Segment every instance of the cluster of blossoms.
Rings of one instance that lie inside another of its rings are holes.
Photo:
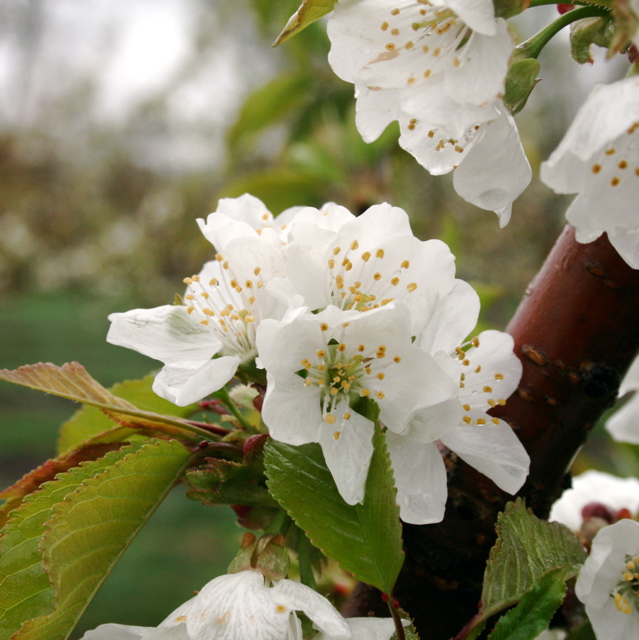
[[[502,227],[508,222],[513,202],[530,182],[531,170],[522,147],[514,121],[502,101],[514,43],[505,20],[496,17],[492,0],[339,0],[327,25],[331,44],[329,62],[338,76],[355,85],[358,129],[366,142],[374,141],[392,121],[399,121],[401,146],[408,151],[434,176],[454,171],[453,183],[457,192],[470,203],[497,212]]]
[[[440,450],[448,449],[492,479],[501,488],[514,494],[528,473],[529,457],[509,425],[486,412],[505,401],[517,386],[522,371],[509,335],[487,330],[468,343],[463,342],[477,321],[480,300],[470,285],[455,278],[454,258],[447,246],[438,240],[420,241],[412,233],[406,212],[386,204],[373,206],[357,218],[338,205],[288,210],[275,220],[258,199],[246,195],[234,200],[221,200],[217,211],[199,225],[218,252],[215,260],[205,265],[199,274],[188,278],[184,304],[110,315],[109,342],[131,348],[162,361],[165,366],[155,380],[154,391],[180,406],[195,402],[224,386],[238,369],[255,372],[255,365],[266,370],[267,388],[261,415],[273,438],[292,445],[319,442],[340,494],[349,505],[363,501],[373,446],[374,423],[360,407],[370,400],[377,404],[393,466],[402,519],[415,524],[441,521],[447,496],[445,469]]]

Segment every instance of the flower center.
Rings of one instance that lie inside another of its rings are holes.
[[[625,555],[625,565],[622,574],[621,579],[616,588],[612,592],[610,596],[614,598],[615,605],[618,611],[625,614],[630,614],[634,604],[634,608],[639,612],[639,556]]]
[[[323,349],[319,349],[310,357],[301,359],[302,370],[298,372],[304,379],[304,386],[308,387],[317,386],[320,390],[320,400],[323,419],[330,426],[337,422],[336,412],[342,412],[340,417],[347,421],[352,416],[348,410],[358,398],[369,397],[377,401],[383,400],[385,396],[383,389],[387,369],[402,361],[400,356],[389,357],[385,345],[380,345],[375,348],[368,348],[365,344],[351,345],[331,339]],[[340,432],[336,431],[333,435],[335,439],[339,439]],[[323,331],[328,330],[327,325],[322,325]]]
[[[261,268],[256,266],[253,272],[254,278],[246,279],[240,282],[226,260],[218,253],[216,257],[217,263],[210,266],[212,277],[204,278],[202,274],[183,279],[188,286],[184,297],[188,313],[200,317],[200,323],[210,328],[223,345],[220,351],[221,355],[232,355],[240,357],[244,360],[254,357],[256,353],[255,338],[256,326],[260,318],[260,300],[263,294],[264,281],[260,276]]]
[[[344,252],[340,246],[334,247],[332,257],[328,260],[329,274],[329,298],[334,305],[346,310],[366,311],[384,306],[415,291],[419,286],[414,282],[405,283],[405,275],[410,266],[409,260],[403,259],[394,267],[384,261],[386,251],[379,247],[374,253],[370,251],[359,251],[359,242],[354,240]]]

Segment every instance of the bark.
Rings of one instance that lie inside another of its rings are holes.
[[[574,241],[574,229],[567,225],[536,278],[532,282],[506,330],[515,338],[515,349],[524,366],[521,384],[505,405],[492,412],[511,423],[531,456],[531,472],[520,494],[539,517],[547,517],[551,504],[569,482],[567,469],[595,423],[615,399],[620,381],[639,349],[639,271],[629,268],[612,247],[605,235],[585,246]],[[402,607],[413,617],[422,640],[443,640],[453,637],[477,611],[486,559],[495,539],[494,527],[496,516],[512,497],[497,489],[492,482],[450,454],[447,460],[449,471],[449,495],[444,522],[434,526],[403,525],[406,561],[394,592]],[[344,611],[346,615],[366,615],[370,610],[380,614],[384,608],[377,592],[360,583]]]

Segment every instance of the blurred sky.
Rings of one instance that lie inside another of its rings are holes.
[[[197,0],[0,0],[0,126],[5,127],[30,128],[51,121],[73,94],[81,96],[87,106],[80,120],[112,126],[123,126],[146,101],[161,100],[171,129],[162,136],[156,130],[139,148],[146,157],[140,159],[151,165],[164,164],[186,171],[216,162],[222,155],[221,136],[217,136],[218,144],[208,136],[203,144],[189,127],[190,123],[219,132],[230,120],[249,88],[269,77],[278,57],[259,55],[247,1],[237,0],[232,11],[223,10],[223,3]],[[72,136],[80,124],[77,120],[71,128],[65,118],[60,118],[58,136]],[[161,145],[170,146],[170,153],[160,151]]]

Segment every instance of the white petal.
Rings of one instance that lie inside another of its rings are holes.
[[[221,349],[221,344],[206,327],[191,319],[184,306],[166,305],[152,309],[138,309],[109,315],[111,325],[106,340],[112,344],[126,347],[163,362],[186,368],[198,369]]]
[[[415,344],[429,353],[434,353],[441,350],[449,352],[461,344],[476,324],[479,315],[480,305],[479,297],[471,285],[461,280],[455,280],[455,285],[449,294],[440,298],[426,327],[417,337]]]
[[[483,135],[469,151],[455,172],[453,178],[453,185],[458,194],[469,202],[484,209],[493,210],[500,216],[500,227],[505,226],[510,218],[510,209],[513,202],[529,184],[532,174],[530,166],[524,152],[515,123],[511,116],[504,110],[498,119],[486,125]]]
[[[588,161],[595,153],[620,136],[637,121],[639,110],[639,77],[633,76],[608,85],[599,84],[594,88],[577,114],[562,141],[548,160],[541,165],[541,179],[549,186],[559,193],[571,193],[577,191],[569,178],[569,165],[571,161],[568,156],[572,155],[583,161]]]
[[[522,486],[528,474],[530,461],[528,454],[510,426],[502,420],[499,424],[490,423],[490,417],[486,416],[487,424],[483,425],[458,426],[441,438],[442,443],[453,451],[467,463],[491,479],[497,486],[511,494],[516,493]]]
[[[365,486],[373,450],[372,439],[374,431],[374,426],[373,422],[353,411],[344,403],[332,412],[337,419],[335,423],[331,425],[323,422],[319,431],[319,442],[322,448],[325,460],[341,496],[348,504],[352,505],[363,502],[365,493]],[[348,421],[343,417],[345,413],[350,415]]]
[[[276,583],[269,593],[274,603],[296,610],[303,611],[320,630],[337,638],[346,639],[351,637],[350,630],[344,619],[327,599],[316,592],[312,589],[294,581],[283,579]]]
[[[256,229],[261,229],[268,224],[273,224],[273,217],[266,207],[260,200],[249,194],[245,194],[237,198],[227,198],[218,200],[218,209],[209,215],[206,220],[198,219],[198,224],[204,236],[215,246],[218,251],[223,251],[229,241],[237,237],[252,236],[256,235]]]
[[[187,628],[191,640],[282,640],[287,634],[291,612],[286,606],[279,606],[274,602],[269,589],[264,583],[264,577],[259,572],[250,570],[230,575],[221,576],[208,583],[200,591],[187,615]]]
[[[491,35],[495,33],[497,29],[497,21],[495,18],[494,8],[492,0],[440,0],[434,4],[447,6],[451,9],[473,30],[487,35]]]
[[[443,519],[447,494],[447,482],[445,465],[435,443],[425,444],[387,431],[386,438],[392,462],[397,491],[397,499],[400,509],[400,516],[403,521],[413,524],[427,524],[439,522]]]
[[[399,119],[402,112],[400,104],[400,89],[372,89],[357,85],[356,92],[356,126],[364,141],[369,143],[375,141],[392,121]]]
[[[459,66],[452,69],[446,76],[446,85],[448,92],[455,101],[461,104],[470,104],[479,106],[498,100],[504,91],[504,85],[514,44],[505,20],[500,20],[496,23],[498,32],[493,36],[487,36],[476,33],[470,36],[472,40],[461,50],[463,60]]]
[[[392,618],[381,618],[357,617],[355,618],[347,618],[346,621],[351,632],[351,640],[390,640],[395,631],[395,626]],[[315,640],[340,640],[341,636],[335,636],[324,633],[320,633]],[[404,626],[409,625],[408,621],[403,621]]]
[[[209,361],[197,370],[170,365],[166,365],[156,377],[153,384],[153,389],[158,395],[179,406],[185,406],[198,401],[220,389],[232,379],[241,361],[235,356],[223,356]]]
[[[102,625],[93,630],[86,632],[80,640],[139,640],[143,638],[150,638],[149,634],[156,630],[153,628],[130,626],[109,623]]]

